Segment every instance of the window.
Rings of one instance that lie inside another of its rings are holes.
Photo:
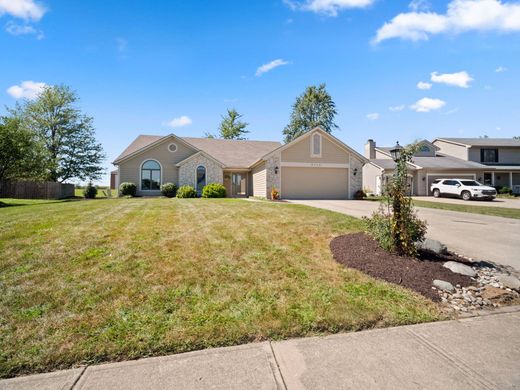
[[[159,190],[161,183],[161,166],[157,161],[153,160],[147,160],[142,164],[141,171],[141,190]]]
[[[478,181],[470,180],[465,180],[460,182],[465,186],[480,186],[480,183],[476,182]]]
[[[450,186],[454,186],[460,183],[456,182],[458,181],[452,180],[444,180],[443,184],[446,185]]]
[[[174,152],[177,150],[177,145],[174,143],[170,143],[168,146],[168,150],[173,153]]]
[[[322,138],[320,134],[316,133],[312,135],[311,150],[311,157],[321,157],[321,142]]]
[[[203,166],[198,166],[196,171],[197,181],[197,193],[200,195],[202,192],[203,187],[206,185],[206,168]]]
[[[430,148],[427,146],[428,145],[422,144],[419,149],[420,152],[424,153],[428,153],[430,152]]]
[[[498,163],[499,159],[498,158],[498,149],[481,149],[481,162],[484,163]]]

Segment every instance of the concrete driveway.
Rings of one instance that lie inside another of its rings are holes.
[[[486,260],[514,267],[515,269],[520,270],[520,220],[468,213],[417,207],[419,216],[428,222],[428,230],[427,237],[443,242],[450,250],[477,260]],[[357,217],[370,216],[379,206],[379,202],[371,201],[339,200],[292,200],[291,203],[307,205],[338,212]]]

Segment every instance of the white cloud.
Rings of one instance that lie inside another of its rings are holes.
[[[282,59],[277,59],[265,64],[264,64],[257,68],[255,75],[260,76],[264,73],[268,72],[280,66],[289,64],[289,62]]]
[[[496,68],[495,71],[496,73],[500,73],[508,71],[507,70],[507,68],[502,66],[500,66]]]
[[[180,117],[172,119],[172,120],[166,123],[168,126],[173,127],[181,127],[189,125],[192,123],[192,119],[187,116],[180,116]]]
[[[13,17],[28,20],[38,21],[42,18],[46,11],[45,7],[39,3],[38,3],[33,0],[0,0],[0,17],[4,14],[8,14]]]
[[[5,29],[9,34],[17,36],[20,35],[36,35],[36,39],[40,40],[44,38],[44,33],[40,30],[35,29],[33,26],[26,24],[18,24],[12,21],[10,21],[6,24]]]
[[[396,112],[403,111],[405,109],[405,105],[400,105],[396,106],[391,106],[387,109],[390,109],[388,110],[392,112]]]
[[[427,90],[431,89],[432,85],[431,83],[421,81],[417,83],[417,88],[423,90]]]
[[[446,102],[442,100],[438,99],[434,99],[425,97],[419,100],[414,104],[410,106],[411,109],[417,112],[429,112],[433,110],[437,110],[445,106]]]
[[[427,0],[412,0],[409,4],[409,8],[413,11],[415,12],[422,11],[428,11],[431,7],[431,3]]]
[[[372,121],[379,119],[380,115],[379,113],[370,113],[366,115],[366,118]]]
[[[449,74],[439,74],[436,72],[431,72],[431,81],[436,83],[440,83],[452,86],[455,86],[463,88],[468,88],[470,83],[474,79],[465,71],[458,72]]]
[[[8,88],[6,92],[14,98],[17,99],[24,98],[32,100],[32,99],[36,99],[46,85],[45,83],[41,82],[36,82],[28,80],[29,81],[24,81],[19,85],[14,85]]]
[[[302,0],[284,0],[284,3],[294,10],[310,11],[316,13],[324,14],[328,16],[337,16],[338,12],[350,8],[364,8],[373,4],[376,0]]]
[[[500,0],[452,0],[448,5],[446,13],[440,14],[433,12],[419,12],[415,11],[399,14],[379,28],[372,43],[378,43],[387,39],[397,38],[408,39],[413,41],[426,40],[432,35],[443,33],[459,33],[467,31],[485,31],[514,32],[520,31],[520,3],[505,3]]]

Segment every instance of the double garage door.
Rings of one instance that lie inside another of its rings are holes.
[[[427,185],[427,189],[428,195],[432,195],[431,189],[431,185],[435,179],[452,179],[456,178],[465,179],[469,179],[473,180],[475,179],[475,175],[471,174],[446,174],[444,175],[428,175]]]
[[[301,167],[283,167],[281,178],[282,183],[281,190],[281,196],[285,199],[348,199],[348,168],[323,168]]]

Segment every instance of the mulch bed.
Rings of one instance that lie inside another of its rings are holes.
[[[379,243],[365,233],[356,233],[336,237],[331,241],[330,246],[334,259],[345,266],[359,270],[373,277],[397,284],[413,290],[434,301],[440,301],[440,296],[432,287],[432,282],[436,279],[447,281],[454,285],[468,286],[474,284],[471,278],[465,275],[457,274],[442,266],[445,261],[460,261],[460,258],[452,254],[440,255],[427,251],[420,253],[419,259],[392,254],[380,247]]]

